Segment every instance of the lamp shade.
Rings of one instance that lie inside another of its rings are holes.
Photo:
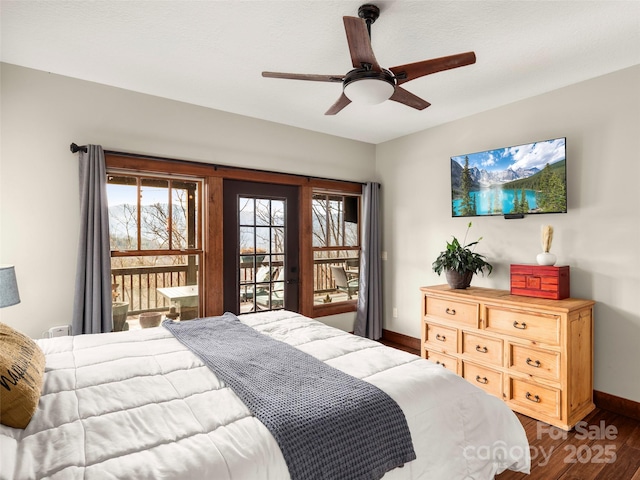
[[[20,299],[16,279],[14,266],[0,266],[0,308],[11,306],[19,303]]]
[[[351,82],[345,85],[344,89],[344,93],[351,101],[363,104],[373,105],[381,103],[390,98],[394,92],[394,86],[387,81],[376,78],[363,78]]]

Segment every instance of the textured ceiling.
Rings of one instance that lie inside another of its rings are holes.
[[[381,10],[381,16],[372,28],[372,45],[378,61],[384,68],[474,50],[478,63],[420,78],[402,85],[408,90],[433,104],[421,112],[391,101],[375,106],[349,105],[335,117],[323,115],[341,94],[341,84],[261,78],[261,70],[342,75],[352,68],[341,16],[356,16],[362,1],[191,1],[181,0],[13,1],[1,0],[1,61],[194,104],[375,144],[640,63],[640,1],[402,1],[373,1]]]

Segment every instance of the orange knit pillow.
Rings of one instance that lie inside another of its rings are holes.
[[[37,344],[32,339],[0,322],[0,423],[15,428],[26,428],[36,410],[42,390],[45,362],[44,354]]]

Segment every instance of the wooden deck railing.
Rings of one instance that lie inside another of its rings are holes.
[[[187,285],[187,277],[188,265],[179,265],[151,266],[116,268],[112,269],[112,283],[116,285],[117,300],[129,303],[128,315],[136,315],[143,312],[162,311],[168,311],[171,303],[158,292],[157,288],[180,286]],[[335,283],[330,269],[330,265],[345,265],[345,259],[317,259],[314,263],[314,293],[321,294],[335,291]],[[246,281],[252,281],[253,269],[242,265],[240,278]],[[274,262],[273,267],[281,266],[281,262],[278,266]]]
[[[144,267],[131,267],[112,269],[112,283],[118,285],[116,291],[118,295],[118,301],[129,302],[129,315],[135,315],[143,312],[162,311],[169,311],[170,302],[156,290],[159,288],[186,285],[188,265],[173,265]]]

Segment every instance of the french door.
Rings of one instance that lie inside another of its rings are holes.
[[[224,309],[237,314],[250,312],[285,309],[295,311],[299,310],[299,271],[298,186],[278,185],[225,179],[223,183],[224,279]]]

